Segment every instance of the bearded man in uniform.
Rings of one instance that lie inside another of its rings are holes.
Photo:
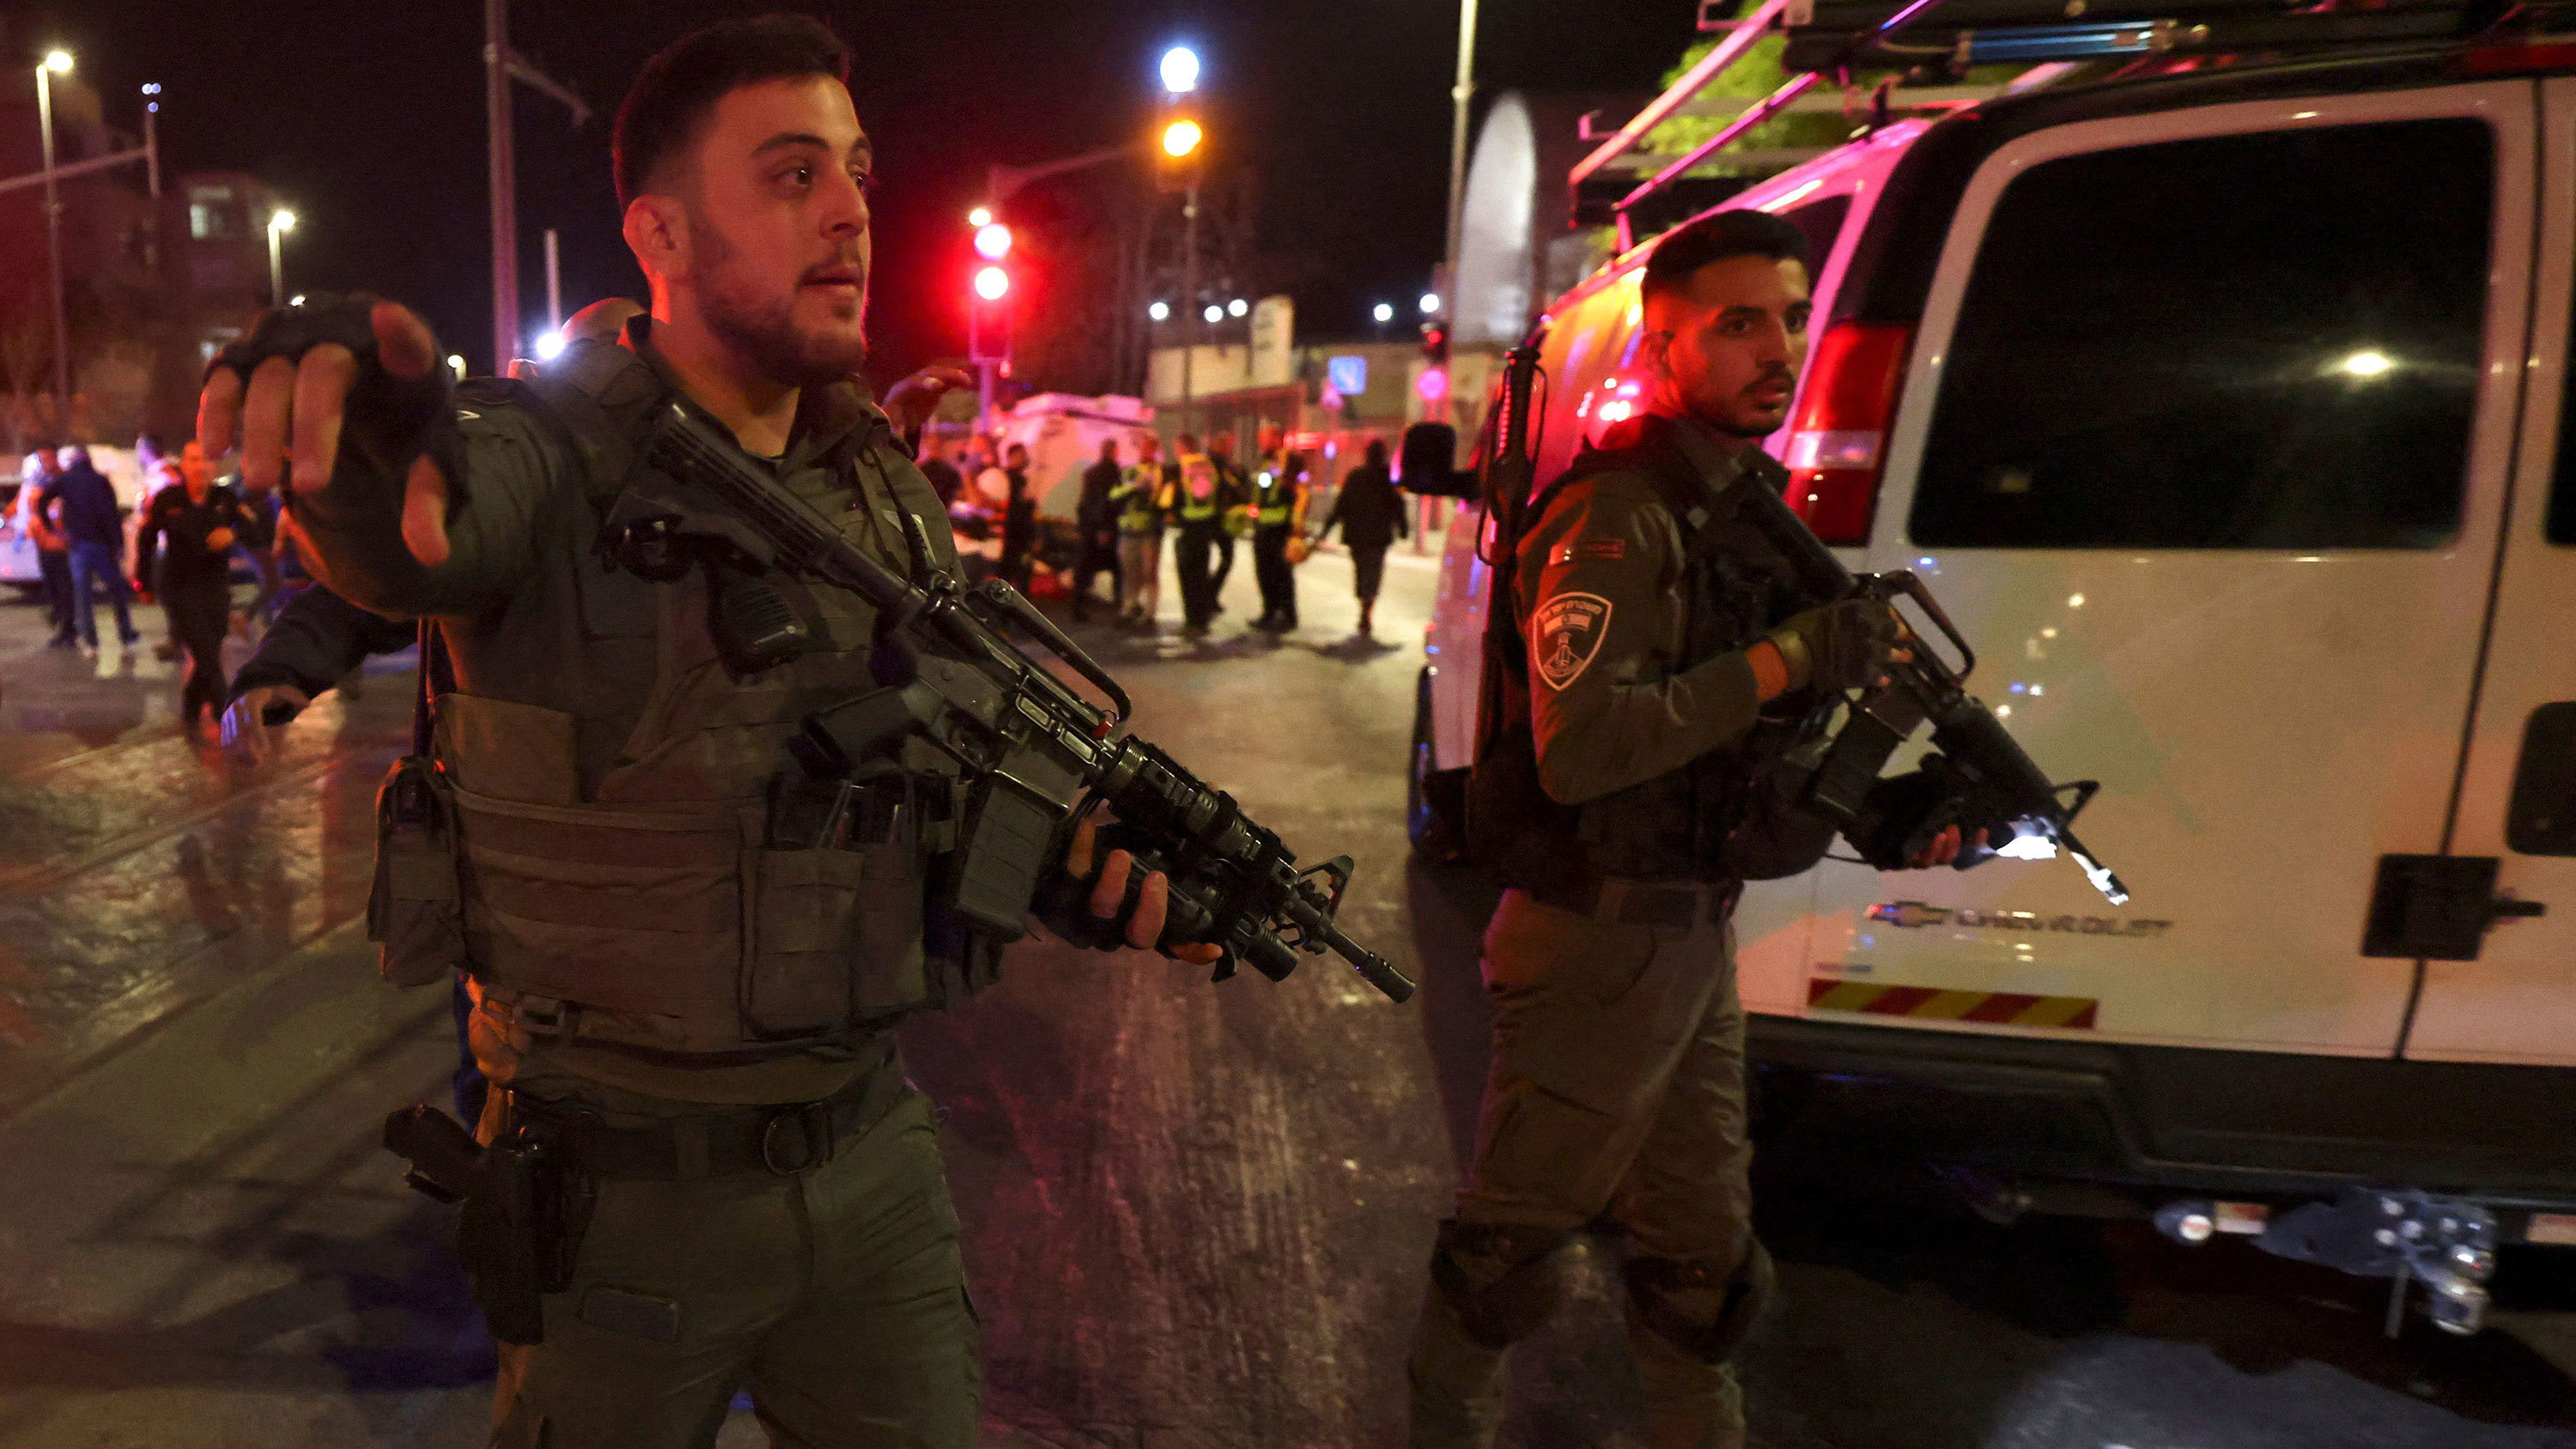
[[[387,927],[388,975],[440,982],[459,958],[472,979],[471,1048],[493,1086],[478,1134],[496,1149],[544,1148],[534,1244],[461,1238],[477,1286],[530,1270],[543,1282],[541,1331],[503,1346],[492,1443],[512,1449],[646,1449],[711,1445],[737,1390],[747,1390],[774,1442],[804,1446],[971,1446],[978,1421],[977,1337],[928,1102],[904,1081],[892,1030],[907,1012],[956,1003],[993,977],[998,944],[941,926],[934,878],[955,830],[955,770],[916,740],[861,765],[846,838],[805,833],[816,812],[785,747],[805,713],[870,689],[876,615],[866,600],[789,569],[763,575],[814,642],[785,664],[738,661],[710,622],[724,567],[648,568],[633,549],[654,467],[640,443],[661,406],[682,397],[727,429],[748,462],[896,572],[957,568],[944,510],[904,444],[957,373],[924,374],[876,405],[853,375],[864,359],[872,152],[847,88],[848,53],[819,21],[770,15],[685,36],[649,62],[617,114],[614,161],[627,241],[650,284],[651,307],[614,342],[577,340],[525,385],[478,379],[454,399],[430,329],[394,302],[327,298],[272,314],[209,373],[199,419],[210,452],[240,437],[250,485],[278,486],[292,448],[291,519],[319,579],[349,602],[389,617],[433,619],[453,678],[434,709],[432,790],[453,822],[452,874],[407,855],[378,877],[390,920],[428,922],[417,942]],[[1072,908],[1116,920],[1133,862],[1113,851],[1094,873],[1089,829],[1075,832],[1066,868],[1097,885]],[[1154,875],[1123,914],[1130,945],[1158,944],[1169,887]],[[1215,946],[1171,945],[1171,955],[1208,962]]]
[[[1642,278],[1644,404],[1534,496],[1495,605],[1514,627],[1488,631],[1482,735],[1469,801],[1470,848],[1508,887],[1484,939],[1483,975],[1499,1014],[1474,1159],[1454,1217],[1440,1225],[1409,1368],[1415,1449],[1482,1449],[1498,1431],[1506,1350],[1537,1330],[1563,1299],[1578,1231],[1607,1215],[1627,1231],[1628,1346],[1643,1384],[1653,1449],[1741,1449],[1742,1397],[1730,1362],[1771,1290],[1772,1265],[1751,1230],[1743,1034],[1730,917],[1744,881],[1802,871],[1822,854],[1833,827],[1765,791],[1766,767],[1821,728],[1836,699],[1906,658],[1904,628],[1887,605],[1862,598],[1804,609],[1785,563],[1757,530],[1732,518],[1731,488],[1782,488],[1787,475],[1758,442],[1783,424],[1807,345],[1809,294],[1805,240],[1793,226],[1756,211],[1724,211],[1659,239]],[[1916,866],[1953,861],[1961,836],[1954,825],[1934,831]]]

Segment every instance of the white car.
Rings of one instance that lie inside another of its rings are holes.
[[[2576,656],[2576,437],[2563,440],[2576,254],[2576,61],[2569,50],[2461,42],[2046,89],[1887,126],[1728,201],[1791,219],[1815,241],[1816,326],[1791,424],[1768,444],[1793,470],[1790,500],[1855,570],[1916,570],[1980,653],[1970,684],[2044,768],[2102,782],[2079,828],[2135,895],[2111,907],[2067,860],[1888,875],[1845,862],[1748,889],[1737,919],[1750,1042],[1773,1107],[1951,1164],[1998,1213],[2124,1194],[2181,1238],[2258,1231],[2273,1250],[2426,1282],[2472,1327],[2493,1245],[2576,1242]],[[1537,452],[1542,483],[1630,404],[1646,243],[1553,302],[1537,331],[1549,383]],[[1445,840],[1472,755],[1486,579],[1473,518],[1450,532],[1420,697],[1414,761],[1416,839]],[[2470,1222],[2453,1278],[2395,1234]],[[2322,1249],[2330,1223],[2359,1234],[2359,1259]]]

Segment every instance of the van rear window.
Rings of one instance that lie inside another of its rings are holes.
[[[2478,120],[2433,119],[2195,139],[2063,158],[2035,166],[2005,189],[1981,244],[1949,351],[1909,523],[1914,542],[1962,547],[2284,549],[2437,547],[2457,533],[2480,368],[2494,177],[2492,135]]]

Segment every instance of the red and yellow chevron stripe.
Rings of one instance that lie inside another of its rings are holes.
[[[1862,982],[1830,977],[1811,978],[1807,1005],[1816,1010],[1965,1022],[2080,1030],[2095,1029],[2099,1002],[2091,998],[1951,990]]]

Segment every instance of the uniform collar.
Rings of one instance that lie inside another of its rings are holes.
[[[838,460],[853,456],[873,446],[880,432],[891,438],[891,422],[875,402],[864,379],[847,377],[826,385],[802,389],[784,461],[790,471],[824,460]],[[686,389],[650,345],[651,317],[641,314],[628,319],[619,342],[643,361],[666,387],[686,395]]]
[[[1778,462],[1758,446],[1730,447],[1704,425],[1692,419],[1648,415],[1662,424],[1672,443],[1709,483],[1712,492],[1721,492],[1738,477],[1749,475],[1775,487],[1785,485],[1788,475]]]

